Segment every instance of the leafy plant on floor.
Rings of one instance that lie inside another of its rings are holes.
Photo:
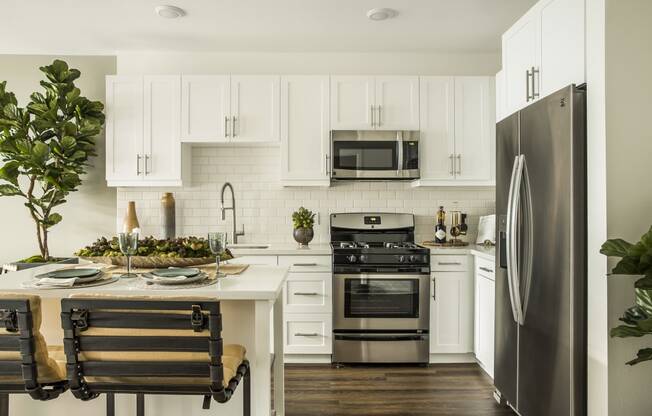
[[[62,221],[62,215],[54,210],[65,203],[70,192],[77,191],[88,166],[89,158],[95,156],[95,138],[100,132],[105,120],[103,103],[85,98],[73,82],[81,76],[80,70],[69,68],[65,61],[55,60],[51,65],[40,67],[46,79],[39,82],[44,91],[31,94],[29,103],[24,107],[19,107],[15,94],[6,90],[6,81],[0,83],[0,157],[4,163],[0,170],[0,196],[12,196],[24,198],[26,206],[35,224],[40,258],[29,257],[33,260],[50,261],[48,234],[51,228]]]
[[[293,224],[294,229],[303,228],[307,228],[312,229],[314,224],[315,214],[311,211],[303,207],[301,207],[292,214],[292,218]]]
[[[635,282],[636,304],[626,310],[620,319],[624,324],[611,329],[610,336],[623,338],[632,337],[641,337],[652,333],[652,227],[641,238],[639,242],[633,244],[621,239],[611,239],[602,244],[601,253],[611,257],[617,257],[621,259],[611,272],[615,275],[638,275],[642,277]],[[652,348],[644,348],[639,350],[635,359],[631,360],[626,364],[634,365],[644,361],[652,360]]]

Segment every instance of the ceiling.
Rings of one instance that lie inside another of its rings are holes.
[[[210,52],[233,51],[330,52],[492,52],[500,50],[500,35],[537,0],[158,0],[2,0],[3,23],[0,27],[0,53],[39,54],[111,54],[125,51],[179,51]],[[154,6],[168,4],[181,7],[188,14],[180,19],[164,19],[155,15]],[[375,22],[366,18],[366,11],[377,7],[389,7],[398,10],[399,16],[390,20]]]

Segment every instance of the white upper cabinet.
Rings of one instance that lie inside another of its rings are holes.
[[[142,179],[143,154],[143,78],[138,76],[107,76],[106,81],[106,174],[107,182],[118,181],[133,181]]]
[[[329,76],[282,76],[281,81],[281,179],[284,186],[330,186],[329,172],[330,166],[330,127]]]
[[[585,56],[584,52],[585,34],[585,0],[542,0],[541,5],[541,72],[540,77],[541,97],[546,96],[570,84],[580,84],[585,82]]]
[[[224,142],[228,140],[230,132],[230,119],[231,115],[230,100],[230,77],[221,75],[183,75],[182,79],[181,108],[181,140],[192,142]]]
[[[420,86],[420,121],[421,125],[420,148],[420,168],[421,178],[413,183],[413,186],[492,186],[495,182],[493,171],[495,163],[495,116],[494,81],[493,77],[421,77]]]
[[[145,179],[159,181],[172,181],[181,179],[181,170],[180,115],[181,100],[180,87],[180,76],[144,76],[144,164],[143,168]]]
[[[540,17],[538,8],[536,6],[531,9],[511,28],[502,37],[503,61],[503,69],[505,76],[505,95],[507,111],[510,114],[526,106],[528,102],[533,100],[536,93],[539,67],[540,67]]]
[[[375,115],[374,122],[376,130],[419,130],[419,78],[415,76],[376,76],[375,81]]]
[[[278,142],[280,137],[279,124],[279,76],[192,75],[182,77],[181,98],[181,141],[197,143],[246,142]]]
[[[504,86],[505,82],[505,75],[503,69],[496,74],[495,79],[495,96],[496,102],[495,106],[496,116],[496,120],[497,122],[509,115],[506,105],[505,92]]]
[[[420,122],[421,126],[419,146],[420,160],[420,174],[423,181],[428,180],[437,181],[454,179],[455,129],[455,84],[454,77],[420,77]]]
[[[331,81],[331,129],[336,130],[419,130],[419,78],[414,76],[332,76]]]
[[[255,75],[237,76],[233,75],[231,79],[231,142],[278,142],[280,137],[279,122],[280,113],[279,108],[280,103],[279,88],[279,76],[263,76]]]
[[[540,0],[502,36],[502,60],[504,75],[503,93],[505,96],[506,112],[505,116],[521,109],[530,103],[570,84],[581,84],[585,82],[585,0]]]
[[[493,95],[494,83],[492,77],[455,77],[455,176],[457,180],[468,181],[493,181],[493,172],[495,141],[495,107]]]
[[[333,76],[331,79],[331,128],[334,130],[368,130],[374,128],[373,120],[375,109],[375,90],[374,77],[364,76]]]

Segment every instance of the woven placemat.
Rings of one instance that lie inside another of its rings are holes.
[[[214,275],[208,277],[204,280],[191,283],[181,284],[157,284],[142,278],[136,278],[130,286],[134,288],[142,289],[147,290],[178,290],[189,289],[208,286],[216,284],[218,280]]]
[[[117,276],[111,276],[110,274],[106,274],[100,278],[100,279],[84,283],[80,283],[69,287],[58,287],[36,286],[35,284],[38,280],[31,280],[23,283],[20,285],[24,288],[42,290],[47,290],[70,289],[81,289],[106,285],[111,284],[121,279]]]

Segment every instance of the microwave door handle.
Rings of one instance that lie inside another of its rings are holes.
[[[398,160],[397,169],[397,176],[401,177],[403,172],[404,166],[404,156],[403,152],[404,144],[403,139],[402,132],[397,132],[397,156]]]

